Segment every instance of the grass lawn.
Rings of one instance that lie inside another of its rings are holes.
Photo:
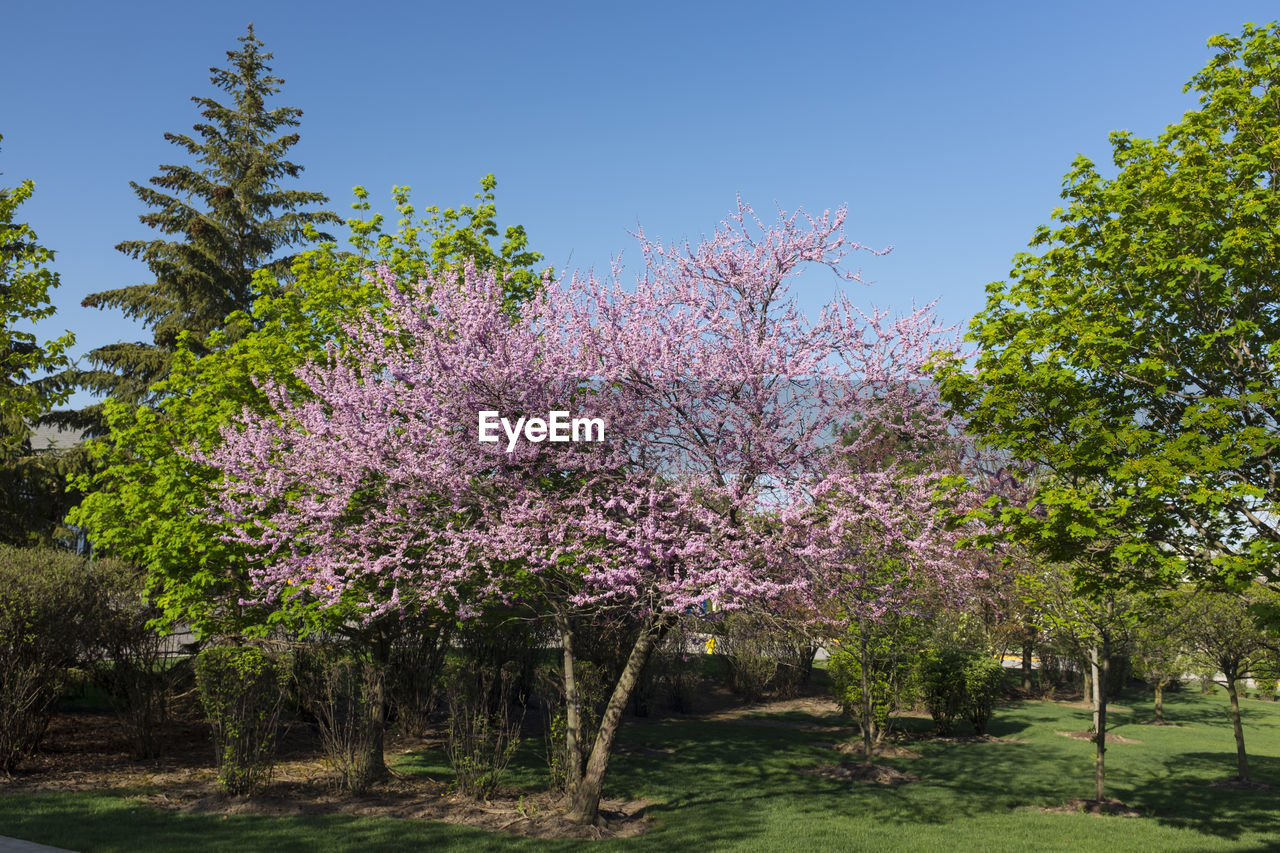
[[[1110,711],[1114,733],[1142,743],[1112,745],[1108,751],[1108,794],[1142,813],[1138,818],[1043,812],[1022,806],[1057,806],[1072,798],[1092,796],[1092,745],[1054,733],[1088,728],[1088,709],[1031,701],[998,709],[990,733],[1019,742],[915,741],[920,757],[883,760],[922,780],[895,788],[831,780],[799,770],[848,758],[830,749],[833,733],[775,724],[781,722],[832,724],[838,720],[797,713],[773,716],[774,726],[749,720],[637,722],[625,724],[619,740],[632,749],[615,757],[606,788],[607,796],[648,799],[656,827],[641,837],[601,842],[535,841],[438,823],[337,816],[305,819],[185,814],[144,808],[127,792],[0,795],[0,833],[81,851],[269,851],[446,849],[464,851],[547,850],[704,851],[982,851],[1069,850],[1162,851],[1273,850],[1280,846],[1280,790],[1239,790],[1209,785],[1234,774],[1234,747],[1222,692],[1210,698],[1187,692],[1166,697],[1166,717],[1178,726],[1158,727],[1140,724],[1153,716],[1149,699],[1125,696],[1115,701],[1132,711]],[[1280,788],[1280,704],[1248,699],[1243,705],[1254,780]],[[535,743],[520,753],[510,782],[536,790],[544,772]],[[443,754],[428,752],[403,758],[398,770],[448,776]],[[927,721],[907,720],[908,727],[924,730]]]

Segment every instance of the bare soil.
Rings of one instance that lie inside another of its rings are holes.
[[[1024,807],[1048,813],[1079,813],[1083,812],[1097,816],[1105,816],[1137,817],[1141,816],[1140,812],[1132,809],[1120,801],[1112,799],[1100,800],[1093,799],[1073,798],[1062,806],[1054,807]]]
[[[1245,781],[1238,778],[1232,778],[1225,780],[1217,781],[1209,783],[1208,787],[1221,788],[1225,788],[1239,790],[1271,790],[1273,786],[1262,783],[1251,781]]]
[[[599,823],[587,827],[565,819],[563,798],[546,792],[531,794],[505,790],[486,803],[455,796],[447,783],[421,775],[394,774],[362,796],[337,790],[307,725],[294,725],[284,732],[270,783],[251,799],[227,798],[217,792],[213,750],[206,724],[171,720],[159,733],[160,758],[140,761],[129,758],[129,744],[117,719],[109,713],[63,712],[53,716],[41,751],[25,760],[12,777],[0,779],[0,793],[124,790],[135,794],[141,803],[152,807],[190,813],[295,816],[340,814],[440,821],[541,839],[595,839],[637,836],[652,827],[653,821],[644,812],[650,803],[639,800],[602,800]],[[386,746],[388,758],[439,744],[429,739],[391,738]]]
[[[920,758],[919,752],[892,742],[883,741],[872,746],[872,757],[903,759]],[[836,744],[821,744],[844,754],[854,756],[863,756],[865,751],[862,741],[844,741]]]
[[[1070,732],[1062,731],[1055,731],[1056,734],[1078,740],[1085,741],[1093,741],[1095,736],[1093,732],[1085,731],[1074,731]],[[1107,733],[1105,740],[1109,744],[1142,744],[1140,740],[1129,738],[1111,733]]]
[[[801,772],[822,777],[827,779],[893,786],[897,786],[920,781],[920,777],[906,773],[885,765],[861,763],[842,763],[838,764],[824,764],[816,767],[804,768]]]

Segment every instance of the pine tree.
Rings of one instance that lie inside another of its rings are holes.
[[[292,258],[275,256],[279,250],[305,241],[307,227],[341,222],[334,212],[302,209],[329,201],[323,193],[281,189],[282,178],[296,178],[303,169],[285,157],[300,135],[278,131],[298,126],[302,111],[292,107],[266,108],[267,99],[279,91],[283,80],[270,74],[270,58],[250,25],[239,50],[227,52],[228,68],[210,68],[212,84],[232,96],[226,105],[210,97],[193,97],[204,120],[194,126],[195,136],[165,133],[165,138],[188,153],[197,165],[163,165],[146,186],[130,182],[135,194],[149,209],[139,220],[164,235],[156,239],[124,241],[115,248],[147,264],[155,281],[91,294],[82,303],[87,307],[119,309],[154,332],[152,343],[118,343],[96,349],[87,356],[94,369],[77,373],[78,386],[135,405],[153,400],[149,387],[166,375],[180,334],[190,332],[197,352],[209,332],[222,328],[229,313],[250,308],[257,296],[253,273],[266,268],[279,280],[286,275]],[[98,406],[61,414],[61,423],[100,432]]]

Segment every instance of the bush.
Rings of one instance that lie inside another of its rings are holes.
[[[861,721],[864,706],[862,667],[859,657],[845,647],[836,647],[828,661],[828,672],[832,680],[833,695],[845,716]],[[888,729],[891,714],[895,708],[894,686],[889,673],[873,668],[866,674],[871,702],[871,724],[874,739],[882,736]]]
[[[196,678],[201,700],[212,729],[220,790],[229,795],[249,796],[269,780],[273,763],[277,726],[288,680],[288,669],[256,647],[215,647],[203,650],[196,660]]]
[[[22,549],[0,545],[0,772],[8,774],[39,746],[49,721],[54,703],[64,689],[69,668],[75,665],[90,641],[93,617],[99,603],[95,580],[87,561],[71,552],[48,549]]]
[[[338,787],[356,793],[363,793],[382,773],[384,766],[379,757],[383,724],[381,702],[383,674],[375,663],[361,658],[339,644],[312,642],[297,654],[298,679],[303,704],[316,719],[326,760],[336,774]]]
[[[937,735],[946,736],[952,732],[956,720],[961,717],[968,719],[977,734],[984,734],[996,700],[1002,691],[1004,682],[1004,669],[1000,662],[983,653],[949,646],[928,649],[921,657],[917,669],[917,676],[920,692],[934,722]]]
[[[779,665],[768,626],[758,617],[745,613],[730,613],[723,621],[716,645],[717,650],[725,656],[730,668],[732,689],[748,702],[759,701],[765,694],[778,673]]]
[[[965,697],[965,715],[972,725],[976,734],[980,735],[984,734],[996,701],[1004,687],[1005,672],[1002,663],[987,655],[976,655],[971,657],[964,669]]]
[[[144,574],[134,567],[116,560],[95,563],[101,601],[93,621],[95,655],[90,668],[93,680],[103,691],[129,737],[134,758],[150,758],[156,755],[155,728],[163,719],[175,671],[170,668],[163,637],[149,627],[150,621],[161,614],[144,600]]]
[[[671,709],[681,713],[686,713],[692,710],[701,675],[699,666],[700,648],[691,653],[688,648],[693,642],[688,625],[682,622],[664,638],[662,645],[656,650],[651,660],[654,670],[653,680],[656,689]]]
[[[542,703],[547,715],[545,731],[546,755],[551,791],[567,792],[569,760],[567,738],[567,720],[563,673],[560,667],[549,666],[540,670],[540,691],[550,699]],[[607,674],[603,668],[587,660],[574,660],[574,676],[580,702],[579,740],[584,752],[589,754],[593,744],[609,694],[610,685],[607,681]]]
[[[934,722],[937,734],[944,737],[950,734],[957,719],[964,714],[967,708],[965,669],[973,653],[946,646],[927,650],[921,655],[917,669],[917,678],[922,698]]]
[[[386,682],[388,702],[400,732],[420,737],[429,727],[430,717],[436,706],[440,677],[453,635],[452,626],[447,623],[433,623],[422,620],[412,620],[392,644]]]
[[[450,714],[446,755],[455,775],[457,792],[476,799],[487,799],[497,791],[506,768],[519,745],[519,735],[523,719],[523,710],[517,711],[515,688],[519,681],[519,667],[510,662],[496,670],[491,668],[469,672],[461,665],[451,666],[447,679]]]
[[[833,647],[828,667],[835,696],[845,714],[858,721],[865,743],[878,743],[889,730],[892,714],[909,694],[912,686],[910,675],[923,642],[924,620],[916,616],[887,614],[879,620],[856,620],[847,626],[843,637]],[[870,696],[863,697],[864,670]]]

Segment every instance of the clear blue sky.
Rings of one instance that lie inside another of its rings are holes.
[[[1056,205],[1062,177],[1077,152],[1106,162],[1111,129],[1155,135],[1195,103],[1181,87],[1208,59],[1207,38],[1280,16],[1274,3],[1199,2],[981,3],[531,3],[33,2],[9,0],[4,11],[5,46],[0,55],[0,186],[34,178],[37,192],[19,213],[56,254],[58,314],[41,331],[75,330],[79,353],[107,342],[150,338],[116,313],[79,308],[87,293],[151,280],[144,265],[113,250],[118,241],[154,236],[136,220],[144,210],[129,188],[183,157],[161,134],[187,131],[198,118],[191,95],[219,96],[207,77],[252,21],[285,85],[274,103],[305,111],[293,159],[307,168],[295,188],[327,192],[333,209],[346,216],[353,185],[368,186],[376,207],[391,213],[390,186],[408,183],[419,206],[466,204],[487,172],[497,174],[500,218],[526,226],[533,246],[558,268],[607,268],[611,255],[638,264],[630,229],[672,240],[708,233],[733,207],[738,193],[769,220],[777,206],[817,211],[848,203],[850,236],[893,253],[859,263],[873,287],[856,294],[861,303],[897,308],[938,299],[942,316],[962,324],[983,306],[985,284],[1007,275],[1011,258]],[[833,278],[807,276],[802,301],[812,311],[831,297]]]

